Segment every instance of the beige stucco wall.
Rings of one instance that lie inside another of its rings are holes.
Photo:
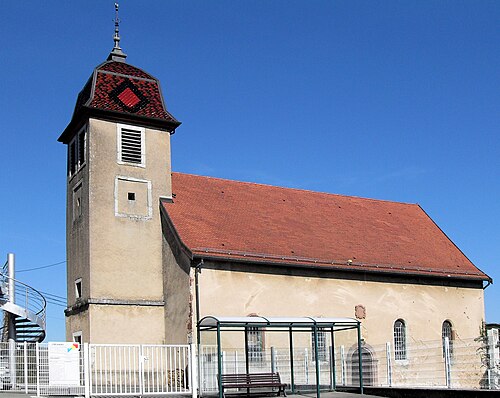
[[[92,305],[90,309],[91,327],[89,340],[95,343],[145,344],[165,344],[164,334],[165,336],[163,317],[163,306],[156,307],[108,305]]]
[[[164,279],[165,321],[165,337],[168,344],[185,344],[191,341],[192,335],[192,328],[193,309],[192,304],[194,296],[194,290],[189,287],[193,285],[194,279],[189,275],[191,270],[188,263],[182,266],[178,263],[170,246],[164,237],[163,241],[164,261]],[[165,233],[170,233],[166,230]]]
[[[71,336],[76,327],[86,328],[88,332],[83,334],[84,341],[103,340],[106,333],[110,336],[107,342],[119,342],[122,337],[124,342],[130,342],[129,328],[137,326],[142,331],[149,321],[158,317],[159,326],[148,327],[148,342],[161,343],[165,339],[163,302],[162,238],[159,209],[159,197],[171,197],[170,154],[170,136],[168,132],[145,128],[145,149],[146,159],[144,167],[119,163],[117,152],[117,123],[90,118],[88,122],[87,145],[87,160],[84,183],[86,231],[76,235],[73,228],[68,228],[68,303],[71,307],[75,302],[71,291],[75,277],[82,277],[83,299],[90,299],[89,310],[82,314],[78,314],[79,321],[70,319],[77,315],[71,315],[67,322],[67,336]],[[121,186],[125,190],[134,185],[128,181],[141,181],[140,188],[137,192],[138,216],[119,214],[123,207],[121,202],[116,203],[116,194]],[[100,304],[104,300],[118,305],[91,304],[97,300]],[[151,191],[145,196],[143,180]],[[144,206],[149,208],[150,215],[144,216]],[[68,210],[72,206],[68,188]],[[81,324],[86,316],[88,328]],[[111,324],[114,332],[109,334]],[[148,203],[138,203],[147,199]],[[123,178],[117,183],[117,177]],[[131,316],[125,316],[129,310]]]
[[[163,300],[162,271],[162,253],[161,230],[158,200],[159,196],[171,196],[169,134],[158,130],[146,129],[145,133],[146,153],[146,167],[117,164],[117,123],[91,119],[89,128],[90,202],[90,263],[91,271],[89,283],[91,287],[90,293],[93,298],[99,297],[128,299]],[[115,216],[115,180],[118,175],[152,182],[152,217],[148,219]]]
[[[480,326],[484,316],[483,289],[374,281],[354,280],[254,273],[207,269],[203,269],[200,275],[200,311],[202,317],[207,315],[244,316],[251,314],[272,316],[354,317],[354,308],[358,303],[366,307],[366,319],[362,319],[362,336],[366,343],[376,345],[393,341],[393,324],[399,317],[405,321],[407,329],[407,341],[441,340],[442,321],[450,320],[458,338],[474,338],[478,336]],[[280,344],[269,332],[266,336],[266,346]],[[303,340],[306,347],[310,345],[310,336],[305,336]]]

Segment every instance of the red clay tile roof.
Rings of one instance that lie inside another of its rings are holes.
[[[70,128],[79,118],[82,110],[103,112],[110,114],[131,118],[151,119],[174,130],[180,124],[166,109],[161,92],[159,81],[142,70],[124,62],[106,61],[95,69],[92,75],[78,96],[72,120],[58,141],[66,142],[70,140],[74,129]]]
[[[172,183],[175,196],[173,203],[161,202],[181,240],[195,257],[217,257],[269,263],[279,263],[338,268],[344,270],[359,270],[426,275],[485,280],[489,280],[488,276],[479,270],[453,243],[418,205],[368,199],[242,182],[178,173],[172,173]]]

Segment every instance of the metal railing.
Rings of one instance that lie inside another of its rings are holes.
[[[0,303],[11,302],[18,306],[35,315],[45,323],[46,313],[46,301],[43,295],[36,289],[26,284],[8,276],[8,275],[2,272],[0,274]],[[12,290],[14,290],[14,295],[12,298]]]

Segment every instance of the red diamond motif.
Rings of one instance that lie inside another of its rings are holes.
[[[128,87],[124,90],[117,96],[120,101],[126,106],[130,108],[134,107],[137,104],[141,101],[139,97]]]

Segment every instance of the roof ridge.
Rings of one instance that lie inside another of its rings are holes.
[[[201,175],[197,174],[181,172],[172,172],[172,174],[186,175],[189,176],[205,178],[216,180],[232,182],[241,184],[262,186],[275,188],[283,190],[290,190],[303,192],[307,192],[324,195],[342,197],[346,198],[359,199],[369,201],[391,203],[400,205],[422,207],[417,203],[413,203],[382,199],[370,198],[359,196],[342,194],[320,191],[315,191],[311,189],[300,188],[290,187],[286,187],[270,184],[247,181],[242,181],[225,178]]]

